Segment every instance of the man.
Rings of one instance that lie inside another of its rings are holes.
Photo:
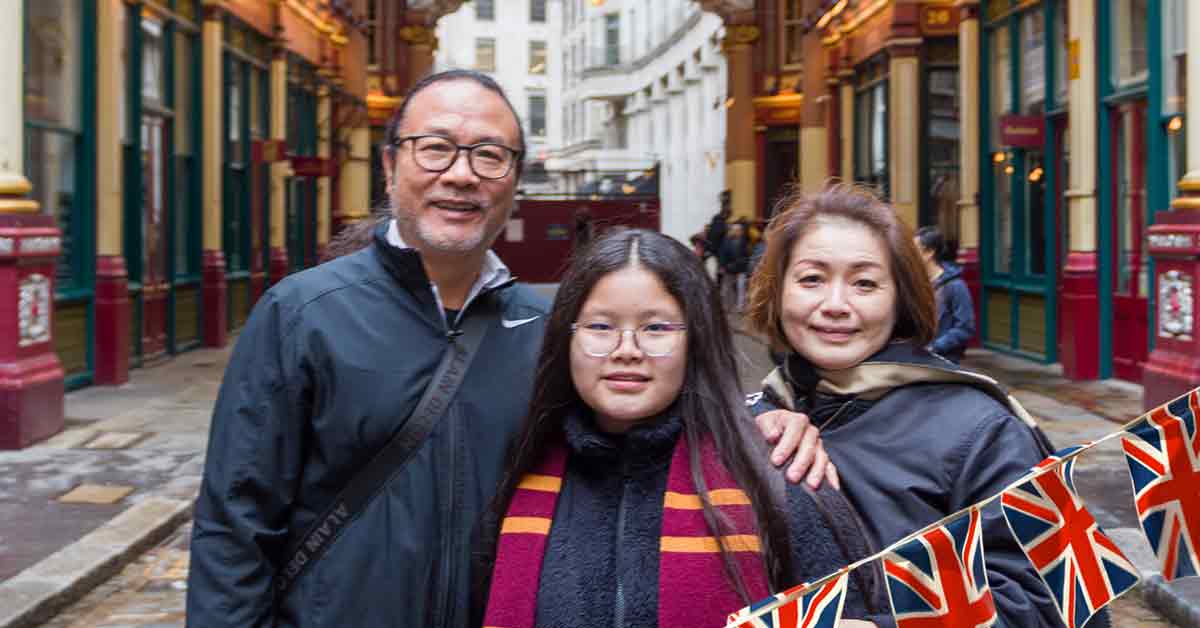
[[[728,227],[728,220],[731,214],[731,190],[723,190],[719,195],[720,210],[712,218],[706,230],[707,255],[717,259],[715,278],[721,286],[722,271],[719,260],[720,252]]]
[[[505,465],[505,449],[525,412],[548,305],[528,288],[513,284],[508,270],[489,249],[511,213],[525,144],[518,117],[499,86],[487,76],[464,70],[430,76],[416,85],[388,127],[384,158],[392,220],[377,224],[368,247],[285,279],[263,296],[238,339],[215,407],[204,481],[196,504],[188,596],[188,624],[195,627],[306,626],[464,626],[470,593],[470,557],[475,523],[493,495]],[[477,322],[486,324],[486,334],[456,393],[443,405],[429,434],[415,443],[414,452],[355,513],[328,508],[399,430],[405,430],[447,347]],[[765,432],[781,435],[777,455],[802,441],[794,466],[825,470],[825,458],[804,418],[781,426],[759,422]],[[315,537],[313,557],[303,551]]]

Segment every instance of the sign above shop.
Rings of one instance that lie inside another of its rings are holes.
[[[1002,115],[999,120],[1000,143],[1004,146],[1014,148],[1022,148],[1041,149],[1044,144],[1044,118],[1040,116],[1016,115]]]
[[[922,34],[927,35],[946,35],[957,34],[960,19],[958,10],[950,4],[934,4],[921,7],[920,22]]]

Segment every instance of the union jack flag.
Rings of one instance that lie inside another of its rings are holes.
[[[796,595],[811,586],[805,583],[774,595],[730,615],[727,623],[742,628],[835,628],[840,620],[844,603],[849,572],[844,570],[837,576],[805,593]],[[749,618],[755,613],[772,605],[778,605],[757,617]]]
[[[1195,419],[1200,412],[1200,388],[1185,396],[1158,408],[1126,429],[1137,438],[1124,435],[1123,442],[1134,491],[1136,508],[1141,525],[1162,567],[1163,578],[1168,581],[1200,574],[1200,433]]]
[[[1077,446],[1062,450],[1042,461],[1036,468],[1056,467],[1004,493],[1001,500],[1007,523],[1027,556],[1050,590],[1064,622],[1070,628],[1077,628],[1112,600],[1134,586],[1140,579],[1138,571],[1104,533],[1075,491],[1073,476],[1075,459],[1062,460],[1082,447]]]
[[[898,628],[985,628],[997,624],[997,614],[988,583],[981,539],[980,514],[977,508],[971,508],[969,512],[940,527],[923,534],[886,555],[883,559],[889,596]]]

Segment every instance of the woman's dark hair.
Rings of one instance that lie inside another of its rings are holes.
[[[520,117],[500,85],[488,75],[473,70],[455,69],[426,76],[411,87],[402,103],[392,115],[386,127],[385,139],[379,150],[394,158],[396,147],[394,143],[404,118],[414,97],[422,91],[436,84],[449,81],[471,81],[497,94],[506,105],[517,123],[519,150],[525,151],[525,134]],[[371,243],[375,226],[392,218],[385,193],[384,206],[373,209],[369,218],[365,218],[344,227],[331,239],[321,256],[321,263],[358,251]],[[524,166],[522,153],[516,164],[514,177],[519,182]]]
[[[793,246],[812,229],[833,220],[843,220],[864,226],[885,245],[896,288],[896,322],[891,339],[907,339],[923,347],[932,340],[936,327],[934,294],[922,261],[914,243],[912,229],[898,217],[895,210],[869,189],[858,185],[841,183],[813,195],[793,191],[778,203],[765,237],[767,244],[762,260],[751,279],[747,320],[758,331],[768,337],[774,350],[788,350],[790,346],[782,327],[782,292]]]
[[[570,363],[571,327],[596,283],[607,275],[632,266],[654,273],[684,312],[687,358],[684,381],[674,407],[682,421],[684,436],[694,444],[710,438],[726,469],[752,500],[768,575],[775,588],[787,587],[791,561],[787,524],[774,495],[783,495],[782,478],[778,470],[766,468],[766,442],[757,433],[740,390],[733,341],[717,290],[695,254],[673,238],[648,230],[611,228],[571,260],[556,295],[539,358],[530,410],[509,458],[511,464],[483,524],[478,569],[483,581],[491,574],[500,525],[521,478],[535,468],[555,439],[560,438],[565,413],[587,410],[572,381]],[[712,505],[701,469],[700,446],[691,446],[690,469],[710,532],[718,539],[726,578],[747,604],[754,602],[723,538],[731,532],[727,521]],[[487,586],[480,585],[484,596]]]
[[[949,246],[950,242],[946,240],[939,228],[935,226],[926,226],[918,229],[915,236],[922,249],[933,252],[935,260],[941,262],[948,261],[952,261],[956,252],[950,250]]]

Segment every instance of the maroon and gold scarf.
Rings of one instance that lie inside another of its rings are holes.
[[[681,437],[674,448],[664,500],[660,548],[659,593],[659,627],[721,625],[729,613],[746,604],[726,580],[717,542],[709,532],[690,473],[689,450],[686,437]],[[537,599],[545,548],[562,485],[568,451],[561,441],[552,447],[539,466],[522,479],[510,502],[502,524],[484,624],[485,628],[533,628],[536,620]],[[770,591],[762,558],[755,516],[748,498],[725,469],[709,439],[701,444],[702,469],[711,501],[734,532],[724,537],[725,544],[732,553],[752,601],[767,597]]]

